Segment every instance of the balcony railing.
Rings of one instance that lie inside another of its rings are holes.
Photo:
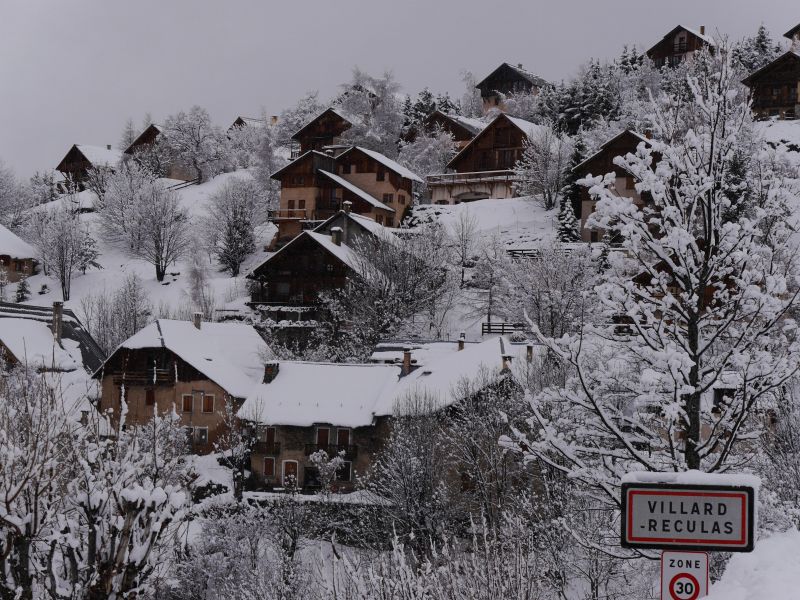
[[[687,52],[688,48],[688,44],[684,41],[685,42],[679,42],[674,44],[673,47],[673,52],[676,53],[683,53]]]
[[[251,452],[255,454],[270,456],[274,456],[280,454],[280,443],[256,442],[253,446]]]
[[[309,456],[321,450],[326,451],[327,454],[332,457],[337,456],[340,452],[344,451],[344,457],[347,459],[354,459],[358,452],[358,446],[354,445],[322,445],[313,443],[305,445],[305,455]]]
[[[114,385],[121,385],[126,384],[133,385],[169,385],[175,382],[175,373],[174,369],[164,368],[166,369],[151,369],[153,368],[136,371],[126,371],[122,373],[115,374],[113,377]]]
[[[519,180],[513,170],[495,170],[493,171],[485,171],[443,174],[431,175],[427,177],[427,182],[429,186],[445,185],[466,184],[506,182],[512,183]]]

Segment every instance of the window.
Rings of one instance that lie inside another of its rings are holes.
[[[337,445],[340,447],[338,448],[340,451],[344,447],[350,446],[350,441],[351,433],[350,429],[340,428],[337,431]]]
[[[182,411],[185,413],[192,413],[193,409],[193,396],[190,394],[184,394],[182,397]]]
[[[298,482],[298,465],[297,461],[291,460],[287,460],[282,462],[282,483],[284,487],[296,486]]]
[[[405,205],[405,196],[403,195],[398,195],[398,203],[401,205]]]
[[[329,263],[327,264],[326,265],[326,271],[330,273],[334,271],[334,265],[330,263]]]
[[[598,242],[599,240],[599,232],[597,231],[591,231],[590,236],[590,241],[593,242]]]
[[[294,200],[288,200],[287,202],[287,206],[289,210],[293,210],[295,208],[295,204]]]
[[[330,429],[327,427],[318,427],[316,433],[316,442],[319,447],[327,447],[330,442]]]
[[[389,193],[385,193],[387,194],[383,194],[383,202],[388,204],[393,202],[394,199],[393,194]]]
[[[634,190],[635,188],[636,182],[634,178],[629,176],[630,177],[626,177],[626,189],[630,190]]]
[[[214,413],[214,404],[215,396],[212,394],[202,394],[202,413]]]
[[[24,262],[22,261],[17,261],[15,264],[15,269],[17,272],[21,272],[24,271]]]
[[[337,470],[336,475],[336,481],[342,481],[347,482],[351,481],[352,473],[352,463],[349,461],[344,461],[341,467]]]
[[[145,391],[145,402],[147,406],[153,406],[155,403],[155,390],[152,388],[147,388]]]
[[[306,203],[304,199],[302,199],[298,201],[298,208],[302,210],[306,209],[305,208],[305,205]]]
[[[376,180],[379,181],[384,181],[385,179],[385,172],[382,170],[378,170],[376,177]]]
[[[264,474],[265,478],[270,478],[270,479],[275,477],[275,459],[272,457],[266,457],[264,460]]]
[[[194,430],[194,442],[199,445],[204,445],[208,443],[208,427],[195,427]]]

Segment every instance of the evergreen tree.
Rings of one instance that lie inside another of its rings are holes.
[[[91,267],[98,269],[103,268],[97,261],[100,255],[95,238],[91,234],[88,229],[84,229],[81,233],[78,242],[77,266],[84,275],[87,269]]]
[[[18,283],[16,292],[15,301],[18,303],[24,302],[28,300],[30,296],[30,288],[26,278],[22,278]]]
[[[562,196],[560,204],[560,208],[558,218],[559,223],[557,233],[559,241],[564,242],[575,242],[580,241],[579,226],[571,203],[566,197]]]
[[[569,206],[569,210],[574,220],[581,213],[581,200],[583,187],[578,184],[579,175],[573,170],[586,159],[586,146],[581,136],[576,136],[574,143],[573,150],[563,177],[564,183],[562,190],[562,213],[564,210],[563,205],[565,201]],[[559,231],[561,227],[561,213],[559,217]]]
[[[755,36],[750,37],[743,40],[732,49],[732,56],[734,64],[749,73],[757,70],[768,64],[780,55],[782,46],[773,40],[770,33],[762,24],[759,28]]]

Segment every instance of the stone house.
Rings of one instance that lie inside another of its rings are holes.
[[[214,444],[227,429],[226,412],[229,406],[233,415],[261,377],[264,359],[269,355],[269,348],[252,326],[241,323],[202,323],[200,314],[196,313],[193,322],[159,319],[144,328],[120,345],[92,376],[101,382],[100,408],[103,413],[110,411],[115,428],[119,420],[122,399],[127,403],[126,424],[142,425],[152,418],[154,411],[162,414],[175,410],[188,433],[194,453],[204,454],[213,451]]]

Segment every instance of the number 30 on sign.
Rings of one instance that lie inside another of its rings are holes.
[[[666,551],[662,553],[661,568],[661,600],[695,600],[706,596],[708,592],[708,555],[704,552],[678,552]]]

